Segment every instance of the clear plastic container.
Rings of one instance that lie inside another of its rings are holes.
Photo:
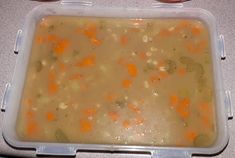
[[[14,147],[26,150],[36,150],[36,155],[75,155],[78,150],[95,151],[106,151],[119,152],[150,153],[153,158],[161,157],[162,158],[187,158],[199,154],[214,154],[219,152],[227,145],[229,138],[227,124],[228,118],[232,117],[230,96],[230,92],[225,90],[223,87],[221,75],[220,64],[221,59],[226,57],[224,49],[223,36],[219,36],[217,32],[215,19],[212,14],[205,10],[197,8],[186,8],[181,4],[153,4],[148,7],[120,7],[95,5],[91,2],[71,1],[62,1],[62,4],[51,4],[41,5],[35,8],[27,15],[23,31],[19,31],[15,46],[15,53],[19,52],[12,81],[7,85],[1,108],[5,113],[4,125],[3,130],[3,135],[7,143]],[[110,145],[88,144],[69,144],[51,143],[29,142],[25,142],[18,140],[15,130],[17,115],[20,105],[20,101],[23,89],[30,53],[32,41],[37,21],[43,17],[49,15],[67,15],[80,16],[103,17],[145,18],[181,18],[198,19],[204,22],[208,28],[210,33],[212,54],[213,68],[214,72],[213,72],[215,84],[216,114],[217,129],[218,133],[216,141],[212,147],[204,148],[180,147],[164,147],[121,145]]]

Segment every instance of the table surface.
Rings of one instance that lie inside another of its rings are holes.
[[[13,74],[15,63],[17,56],[13,52],[13,48],[16,35],[18,29],[22,28],[25,16],[28,12],[36,6],[46,2],[39,2],[34,0],[30,1],[26,0],[0,0],[0,68],[0,100],[2,99],[4,91],[5,84],[11,80]],[[235,51],[235,29],[235,0],[193,0],[184,4],[186,6],[203,8],[210,11],[216,18],[218,26],[218,33],[225,35],[225,40],[227,57],[225,61],[222,61],[222,72],[225,89],[230,90],[232,94],[232,102],[235,103],[235,84],[234,80],[235,76]],[[221,153],[215,156],[217,158],[235,158],[235,151],[234,153],[235,146],[235,127],[232,123],[234,122],[230,120],[229,123],[229,132],[231,136],[229,143],[225,150]],[[0,140],[0,155],[8,155],[24,157],[30,157],[35,156],[35,152],[31,151],[16,150],[10,147],[6,144],[1,135]],[[127,158],[131,157],[135,158],[139,157],[144,158],[151,157],[148,155],[113,154],[91,153],[78,153],[76,157],[89,158],[93,157],[102,158],[112,157],[115,158]],[[142,1],[138,0],[130,0],[128,3],[147,5],[151,4],[155,0],[146,0]],[[127,0],[113,0],[112,3],[116,6],[125,4]],[[2,125],[4,116],[4,112],[0,112],[0,133],[2,133]],[[95,0],[101,3],[107,3],[108,0]],[[233,111],[235,111],[235,107],[233,105]],[[55,2],[48,2],[51,3],[57,3]]]

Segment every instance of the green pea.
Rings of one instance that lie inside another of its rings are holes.
[[[73,50],[73,56],[75,56],[79,55],[80,52],[77,50]]]
[[[198,78],[197,77],[198,87],[198,91],[201,92],[205,89],[206,85],[206,79],[202,76]]]
[[[148,72],[156,69],[155,65],[149,63],[148,62],[146,66],[145,66],[143,70],[144,72]]]
[[[207,147],[211,145],[211,141],[208,135],[206,134],[199,134],[194,140],[193,145],[196,147]]]
[[[65,134],[61,129],[57,129],[55,132],[55,137],[58,142],[60,142],[65,143],[70,142],[66,135]]]
[[[176,62],[172,60],[168,60],[170,59],[166,60],[166,62],[167,66],[166,71],[170,74],[174,73],[177,67]]]
[[[193,59],[189,57],[183,56],[179,58],[179,61],[183,64],[190,64],[194,63]]]
[[[55,28],[55,26],[54,25],[50,25],[48,28],[48,32],[50,32],[54,30]]]
[[[195,68],[194,69],[194,65],[195,63],[193,59],[189,57],[183,56],[184,57],[180,57],[179,60],[180,62],[186,66],[186,71],[189,72],[193,72]]]
[[[198,79],[203,77],[204,73],[204,69],[202,65],[198,63],[194,63],[193,66],[193,70],[195,73],[195,77],[198,78]]]

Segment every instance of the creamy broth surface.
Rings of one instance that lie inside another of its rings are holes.
[[[32,45],[27,74],[16,127],[17,135],[21,141],[96,144],[142,145],[155,146],[210,147],[215,141],[217,135],[215,117],[215,107],[210,40],[208,29],[203,22],[193,19],[134,19],[100,18],[61,16],[50,16],[41,18],[36,27]]]

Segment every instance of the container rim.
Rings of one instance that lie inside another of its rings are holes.
[[[48,4],[43,4],[36,7],[27,15],[23,29],[22,44],[20,47],[12,81],[11,83],[10,98],[7,104],[6,115],[4,119],[3,130],[3,137],[10,146],[22,149],[41,150],[43,155],[42,146],[43,149],[57,147],[62,149],[64,148],[69,148],[70,154],[76,154],[77,150],[113,151],[146,152],[162,151],[167,150],[187,152],[188,154],[193,155],[201,154],[206,155],[216,154],[225,148],[229,140],[229,137],[227,127],[227,118],[223,99],[224,99],[223,91],[224,92],[221,76],[219,50],[217,43],[218,37],[216,26],[216,21],[213,15],[209,11],[199,8],[178,8],[158,7],[157,9],[153,7],[145,8],[133,8],[129,7],[127,8],[108,6],[95,6]],[[148,146],[120,145],[111,145],[89,144],[71,144],[31,142],[24,142],[17,140],[15,134],[9,131],[14,131],[15,123],[19,106],[19,102],[23,86],[30,52],[27,43],[27,35],[33,33],[28,30],[33,26],[30,24],[35,23],[35,18],[40,18],[47,15],[54,15],[56,14],[61,15],[61,13],[68,13],[65,15],[86,16],[90,16],[95,15],[99,17],[115,17],[119,15],[119,17],[130,18],[130,17],[139,18],[143,12],[144,14],[143,18],[183,18],[198,18],[211,27],[208,27],[211,37],[212,54],[213,60],[214,76],[217,80],[215,84],[217,104],[217,115],[220,120],[221,125],[217,125],[219,129],[218,138],[219,136],[221,141],[211,147],[205,148],[183,147],[164,147],[158,146],[154,147]],[[165,12],[164,16],[159,14]],[[14,120],[12,121],[9,125],[9,120]],[[98,10],[98,14],[94,13]],[[128,17],[125,16],[127,12]],[[57,153],[50,153],[55,155]],[[191,14],[184,14],[189,13]]]

